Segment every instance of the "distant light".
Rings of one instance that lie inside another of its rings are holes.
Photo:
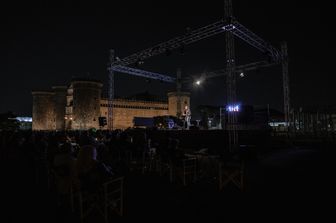
[[[227,111],[230,112],[239,112],[240,110],[240,106],[238,105],[228,105],[226,108]]]
[[[18,121],[23,122],[32,122],[32,117],[16,117],[15,119]]]
[[[240,78],[241,76],[242,78],[246,76],[245,75],[242,71],[240,74]]]
[[[196,85],[200,85],[201,83],[201,81],[199,79],[197,82],[196,80]]]
[[[286,122],[269,122],[269,125],[273,127],[284,126],[286,126]]]

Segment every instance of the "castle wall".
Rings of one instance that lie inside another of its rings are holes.
[[[37,91],[33,92],[33,130],[86,130],[92,128],[99,129],[99,117],[108,117],[108,101],[105,99],[101,99],[102,83],[97,81],[77,79],[72,81],[70,87],[60,86],[53,87],[53,92]],[[124,129],[135,126],[133,121],[135,117],[150,117],[172,115],[172,116],[183,115],[186,104],[190,109],[190,93],[180,91],[179,96],[175,91],[168,94],[168,102],[159,102],[121,99],[115,99],[113,102],[113,125],[114,129]],[[180,106],[177,99],[180,98]],[[106,125],[103,129],[107,129]]]
[[[113,129],[125,129],[134,126],[133,121],[134,117],[148,117],[161,116],[168,115],[168,107],[167,103],[163,102],[134,101],[130,100],[115,99],[113,103]],[[107,117],[108,113],[108,100],[101,100],[101,116]],[[106,129],[108,126],[103,127]]]
[[[65,86],[55,86],[52,88],[55,94],[54,93],[54,97],[55,123],[55,129],[61,131],[65,129],[65,110],[66,105],[67,87]]]
[[[33,98],[33,103],[32,120],[33,118],[32,126],[32,130],[55,130],[56,128],[55,120],[54,115],[54,92],[40,91],[34,91],[32,92]]]

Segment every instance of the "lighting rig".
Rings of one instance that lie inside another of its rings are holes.
[[[290,124],[289,115],[290,108],[288,64],[287,43],[283,42],[280,50],[264,40],[256,34],[241,24],[233,17],[232,8],[232,0],[225,0],[225,18],[219,21],[195,30],[189,30],[186,34],[169,40],[128,56],[122,59],[114,60],[114,49],[110,53],[110,62],[108,66],[109,76],[109,81],[108,90],[109,94],[108,119],[108,126],[111,131],[113,128],[113,121],[112,117],[113,109],[112,105],[114,97],[114,72],[124,73],[162,81],[170,83],[177,82],[177,92],[181,86],[181,83],[187,79],[181,79],[181,77],[175,78],[171,76],[142,70],[128,67],[133,64],[139,64],[139,61],[143,61],[151,57],[166,53],[167,54],[176,49],[183,49],[185,46],[210,37],[223,33],[225,33],[226,47],[226,68],[221,70],[207,73],[206,78],[211,78],[226,75],[227,101],[228,104],[236,104],[236,80],[237,74],[241,74],[247,71],[255,70],[263,67],[267,67],[282,64],[283,87],[284,105],[285,122],[287,126]],[[242,65],[236,66],[235,61],[234,36],[238,37],[268,56],[268,60],[260,61]],[[236,146],[238,142],[238,136],[236,126],[236,115],[233,111],[228,119],[230,145]]]

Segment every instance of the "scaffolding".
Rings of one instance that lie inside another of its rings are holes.
[[[128,67],[133,64],[142,64],[145,59],[165,53],[169,53],[173,50],[178,49],[183,49],[185,46],[210,37],[223,33],[225,33],[226,55],[226,64],[225,68],[219,71],[211,72],[206,76],[209,78],[226,75],[227,100],[228,104],[235,104],[237,100],[236,95],[236,79],[237,73],[258,69],[262,67],[267,67],[281,64],[282,68],[284,104],[285,122],[287,127],[291,126],[290,105],[289,76],[288,71],[288,60],[287,45],[285,42],[281,44],[281,51],[270,44],[241,24],[236,19],[233,15],[232,0],[225,0],[225,17],[219,21],[192,31],[187,32],[183,35],[153,46],[139,52],[130,55],[122,59],[114,60],[114,50],[110,50],[113,55],[108,66],[109,74],[109,110],[108,115],[109,129],[113,130],[113,120],[112,116],[113,112],[114,82],[114,72],[118,72],[159,80],[170,83],[176,82],[177,92],[181,87],[181,83],[185,80],[180,77],[174,78],[170,75],[165,75]],[[234,37],[238,37],[260,51],[269,58],[267,60],[255,62],[244,65],[236,66],[235,59]],[[238,135],[236,126],[237,118],[234,112],[228,117],[228,126],[230,143],[230,148],[238,145]]]

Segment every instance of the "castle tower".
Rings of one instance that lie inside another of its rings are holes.
[[[54,111],[54,97],[55,93],[54,92],[46,91],[33,91],[32,93],[33,99],[33,103],[32,120],[33,118],[32,126],[32,130],[55,130],[56,126],[55,124]]]
[[[188,109],[190,109],[190,93],[188,92],[179,92],[181,93],[175,92],[169,92],[168,95],[168,114],[172,116],[175,116],[180,117],[184,115],[186,106],[187,106]]]
[[[72,81],[73,95],[73,105],[72,112],[73,116],[72,125],[72,129],[77,130],[86,130],[92,128],[98,129],[99,125],[100,107],[101,93],[103,84],[99,81],[84,79],[76,79]]]
[[[65,113],[67,94],[67,87],[65,86],[54,86],[52,88],[54,92],[54,101],[55,121],[55,129],[61,131],[63,131],[65,128]]]

